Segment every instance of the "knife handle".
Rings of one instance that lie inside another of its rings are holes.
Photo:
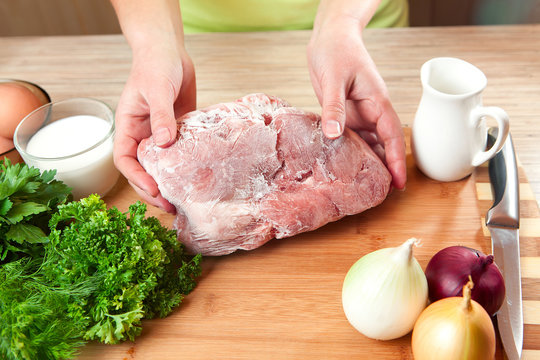
[[[489,175],[492,188],[494,203],[488,212],[486,218],[486,224],[489,225],[514,228],[519,228],[519,182],[516,157],[510,132],[502,148],[489,162]],[[492,143],[497,136],[497,128],[491,127],[488,132],[488,144]]]

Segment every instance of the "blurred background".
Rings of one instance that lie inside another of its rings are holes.
[[[108,0],[0,0],[0,36],[56,35],[107,34],[120,33],[120,29],[112,6]],[[409,0],[410,8],[410,26],[441,26],[482,24],[486,25],[503,24],[540,23],[540,0]]]
[[[540,23],[540,0],[409,0],[410,8],[410,26],[441,26],[464,25],[486,25]]]

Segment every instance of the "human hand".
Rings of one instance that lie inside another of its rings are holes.
[[[196,106],[196,86],[194,66],[189,56],[183,47],[157,45],[153,45],[134,52],[131,72],[120,99],[116,113],[116,133],[114,145],[114,161],[117,168],[128,180],[131,185],[145,201],[171,213],[175,212],[175,207],[162,197],[155,181],[142,167],[137,159],[137,148],[141,140],[153,136],[155,141],[158,146],[166,147],[172,144],[176,138],[177,128],[176,119],[185,113],[194,110]]]
[[[324,28],[314,29],[308,48],[308,62],[310,74],[315,93],[322,107],[322,125],[324,134],[331,139],[341,136],[345,126],[357,132],[386,164],[393,178],[392,185],[399,189],[405,188],[406,180],[405,144],[400,121],[391,104],[386,86],[364,45],[359,24],[352,18],[338,22],[326,23]]]

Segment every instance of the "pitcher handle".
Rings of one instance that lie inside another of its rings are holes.
[[[480,107],[475,108],[471,113],[471,117],[475,125],[482,120],[484,116],[488,116],[496,120],[498,127],[498,135],[494,144],[490,148],[485,151],[481,151],[474,156],[471,164],[476,167],[491,159],[496,153],[500,151],[509,133],[509,118],[506,112],[502,109],[498,107]]]

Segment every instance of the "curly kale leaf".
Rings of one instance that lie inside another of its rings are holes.
[[[44,265],[44,272],[61,286],[67,286],[91,279],[96,279],[97,289],[85,299],[84,304],[71,304],[69,312],[72,316],[90,320],[84,339],[95,339],[112,344],[128,339],[133,340],[141,331],[141,319],[168,315],[195,286],[195,278],[200,275],[200,256],[191,257],[185,254],[183,245],[177,241],[175,232],[162,227],[158,220],[152,217],[145,218],[146,206],[139,202],[130,206],[127,215],[115,208],[107,209],[105,203],[95,194],[84,199],[59,206],[58,212],[52,216],[50,223],[50,243],[46,245],[47,253],[53,261]]]

